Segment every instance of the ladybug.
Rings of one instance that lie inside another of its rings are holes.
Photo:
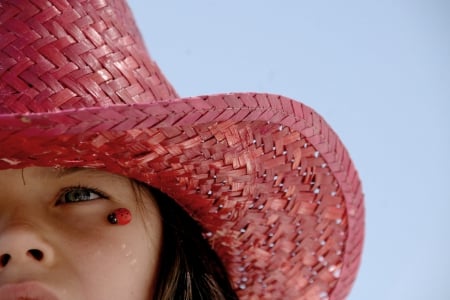
[[[108,215],[107,218],[108,222],[112,224],[126,225],[127,224],[131,221],[131,217],[132,219],[131,213],[128,209],[124,208],[118,208]]]

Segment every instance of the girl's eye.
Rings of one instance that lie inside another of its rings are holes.
[[[90,188],[80,187],[72,187],[63,191],[61,195],[60,195],[58,199],[57,204],[61,204],[74,203],[86,201],[96,200],[97,199],[104,198],[106,197],[99,192],[95,190]]]

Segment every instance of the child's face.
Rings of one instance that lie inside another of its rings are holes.
[[[149,299],[156,276],[159,253],[162,237],[162,225],[157,207],[151,196],[142,193],[145,209],[137,203],[135,191],[129,179],[104,172],[85,169],[70,169],[66,171],[50,168],[27,168],[23,170],[0,170],[0,294],[3,299],[54,299],[40,290],[44,289],[49,290],[59,299],[93,299],[97,300],[122,299]],[[110,224],[107,220],[108,214],[121,207],[129,209],[132,215],[132,221],[126,225]]]

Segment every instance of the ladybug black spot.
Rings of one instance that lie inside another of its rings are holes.
[[[113,224],[117,224],[118,222],[118,220],[115,213],[112,213],[108,215],[107,219],[109,223]]]

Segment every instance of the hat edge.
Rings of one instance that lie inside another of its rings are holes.
[[[213,121],[218,122],[234,121],[239,122],[263,121],[286,126],[301,133],[317,150],[326,160],[343,189],[349,217],[349,231],[354,229],[357,224],[363,226],[357,234],[350,232],[346,243],[359,243],[352,253],[345,252],[343,258],[343,271],[347,277],[347,281],[338,280],[335,289],[339,289],[342,295],[348,293],[356,275],[356,271],[360,263],[360,255],[362,246],[364,222],[364,212],[362,188],[359,177],[346,149],[337,135],[320,115],[304,104],[295,100],[278,95],[262,93],[225,93],[213,95],[170,99],[156,103],[116,105],[109,107],[99,107],[55,112],[0,115],[0,139],[10,134],[21,134],[25,137],[30,136],[69,134],[79,134],[87,131],[119,131],[143,128],[158,128],[170,126],[179,126],[194,125]],[[124,112],[133,112],[133,122],[127,122],[131,117]],[[325,144],[323,139],[329,139],[331,143]],[[108,118],[112,118],[113,122],[108,123]],[[82,126],[71,126],[77,124],[85,124]],[[63,133],[63,128],[69,129]],[[149,116],[154,119],[149,121]],[[354,199],[351,204],[349,199]]]

